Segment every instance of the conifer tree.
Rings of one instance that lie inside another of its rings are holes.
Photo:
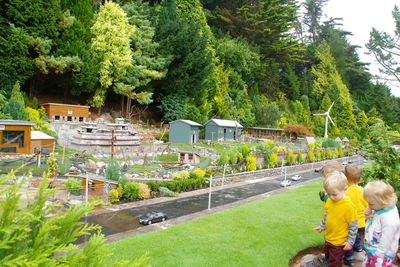
[[[327,94],[332,102],[336,103],[330,113],[333,120],[337,122],[338,127],[346,129],[351,129],[355,123],[352,104],[349,91],[347,87],[343,82],[340,75],[337,71],[335,61],[330,53],[329,46],[324,42],[317,48],[316,55],[320,62],[312,67],[312,72],[314,76],[314,92],[320,97]],[[324,112],[328,109],[322,111]]]
[[[134,33],[135,29],[129,24],[128,19],[125,13],[118,4],[111,2],[107,2],[100,7],[100,10],[96,17],[95,22],[91,29],[93,36],[91,46],[99,63],[99,72],[98,74],[100,86],[96,90],[95,94],[91,102],[94,107],[101,108],[104,104],[108,89],[111,88],[125,76],[127,71],[132,65],[132,52],[130,48],[131,37]]]
[[[169,70],[164,80],[163,79],[159,94],[160,107],[165,120],[169,119],[192,118],[194,113],[198,122],[205,122],[208,117],[212,107],[213,98],[219,90],[217,80],[217,61],[213,47],[211,46],[212,36],[211,31],[208,25],[199,0],[192,1],[186,0],[166,0],[162,2],[159,20],[157,30],[157,37],[162,49],[162,53],[166,56],[170,56]],[[183,112],[178,114],[174,108],[170,111],[168,102],[175,103],[171,107],[176,107]],[[178,99],[185,99],[181,104]]]

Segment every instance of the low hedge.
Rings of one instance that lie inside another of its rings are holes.
[[[206,180],[203,178],[196,178],[194,179],[177,180],[171,181],[167,181],[157,182],[153,181],[147,182],[145,183],[150,187],[151,191],[158,192],[160,187],[164,187],[174,192],[183,192],[204,188],[206,184]]]

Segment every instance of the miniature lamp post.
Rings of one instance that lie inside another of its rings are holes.
[[[88,178],[88,173],[86,170],[85,185],[85,201],[87,206],[88,202],[88,189],[89,181],[88,183],[89,177]]]
[[[224,189],[224,179],[225,179],[226,165],[228,164],[224,164],[223,172],[222,181],[221,189]]]
[[[211,206],[211,200],[212,184],[212,175],[210,176],[209,185],[209,195],[208,206],[208,210],[210,210]]]

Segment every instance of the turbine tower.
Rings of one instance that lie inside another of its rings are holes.
[[[325,127],[324,138],[328,138],[328,118],[332,124],[335,125],[329,114],[329,113],[331,109],[334,104],[334,101],[331,106],[329,108],[325,113],[313,114],[315,116],[325,116]]]

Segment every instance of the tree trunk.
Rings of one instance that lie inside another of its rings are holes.
[[[126,117],[128,118],[130,114],[129,102],[129,98],[127,95],[126,99],[127,97],[126,102]]]
[[[35,80],[34,76],[30,79],[29,86],[29,98],[30,100],[33,99],[34,91]]]
[[[125,96],[121,95],[121,115],[123,118],[124,114],[124,97]]]

